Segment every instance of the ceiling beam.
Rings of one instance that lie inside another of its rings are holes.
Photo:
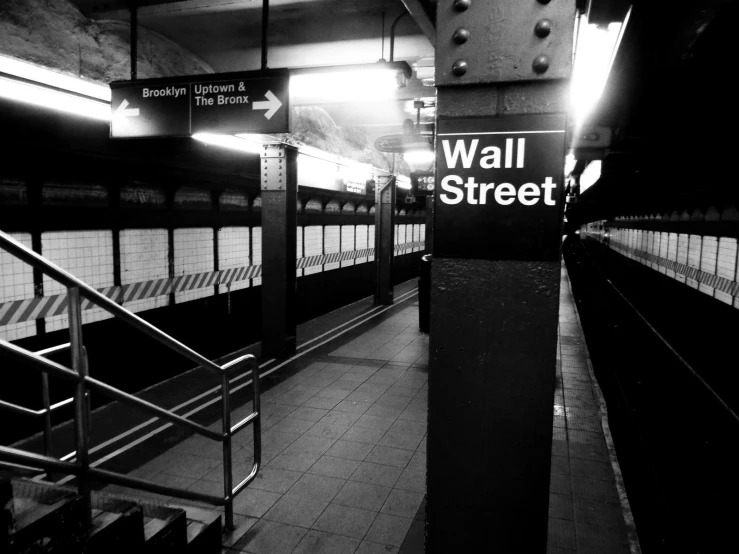
[[[262,0],[139,0],[139,14],[143,16],[188,15],[198,12],[217,12],[240,11],[252,9],[262,9]],[[119,0],[111,2],[106,2],[104,11],[95,9],[93,4],[93,16],[99,19],[111,18],[120,19],[127,17],[129,0]],[[316,0],[270,0],[270,7],[272,8],[294,4],[314,2]]]
[[[432,21],[424,8],[421,0],[402,0],[403,3],[408,11],[414,19],[424,35],[425,35],[433,47],[435,46],[436,38],[436,29],[433,21]]]

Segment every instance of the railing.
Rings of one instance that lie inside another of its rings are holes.
[[[18,363],[33,367],[42,372],[42,389],[44,408],[37,411],[3,401],[0,406],[15,413],[36,417],[44,416],[44,455],[37,454],[0,445],[0,460],[44,470],[75,475],[79,492],[85,504],[89,524],[91,519],[90,492],[90,476],[106,482],[180,498],[201,501],[225,506],[225,526],[233,530],[233,499],[256,477],[261,465],[261,419],[258,366],[253,355],[245,355],[220,366],[204,357],[109,299],[88,285],[0,231],[0,247],[67,287],[70,339],[68,344],[35,353],[0,339],[0,354]],[[220,433],[128,393],[122,391],[89,376],[86,353],[82,339],[81,301],[83,297],[167,347],[221,377],[222,429]],[[223,462],[224,496],[216,496],[164,485],[91,466],[88,454],[90,431],[90,415],[89,392],[91,388],[115,400],[138,407],[172,423],[182,425],[199,434],[223,444]],[[70,402],[74,404],[75,454],[58,459],[51,456],[51,412]],[[229,373],[245,367],[251,370],[253,393],[253,412],[232,427],[231,420]],[[254,424],[254,461],[250,474],[234,487],[232,468],[232,437],[250,424]],[[54,405],[49,404],[48,375],[76,383],[74,397]],[[67,348],[71,351],[71,369],[44,357]]]

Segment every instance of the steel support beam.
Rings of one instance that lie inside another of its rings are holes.
[[[404,5],[415,21],[419,28],[433,46],[436,44],[436,31],[434,23],[430,18],[420,1],[421,0],[402,0]]]
[[[296,347],[296,283],[297,183],[297,149],[281,144],[266,145],[261,155],[262,242],[262,356],[284,358],[294,354]]]
[[[394,176],[382,176],[377,179],[375,198],[375,260],[376,282],[375,305],[393,305],[393,288],[392,271],[394,259],[395,214],[396,196],[396,180]]]
[[[442,0],[438,3],[436,72],[438,88],[437,163],[431,290],[426,553],[471,552],[546,553],[560,273],[560,230],[563,202],[564,116],[567,106],[575,0],[503,0],[488,2]],[[475,139],[477,151],[466,161],[449,159],[456,145],[469,153]],[[561,130],[531,135],[524,130],[542,121]],[[518,192],[523,187],[536,188],[537,202],[532,203]],[[546,169],[556,187],[541,177],[544,157],[550,159]],[[481,182],[501,189],[488,188],[485,204]],[[456,173],[447,183],[456,194],[444,188],[443,178]]]

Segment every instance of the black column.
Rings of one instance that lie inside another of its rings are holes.
[[[294,354],[296,347],[296,283],[297,183],[297,152],[295,148],[280,144],[265,145],[261,156],[262,240],[262,356],[285,358]]]
[[[394,230],[396,195],[396,180],[394,176],[378,176],[375,195],[375,262],[376,282],[375,305],[393,305],[393,290],[392,271],[394,259]]]
[[[426,553],[485,552],[544,554],[546,550],[554,382],[557,334],[565,123],[575,10],[575,0],[499,0],[495,2],[441,0],[438,4],[436,66],[437,96],[436,179],[431,297]]]

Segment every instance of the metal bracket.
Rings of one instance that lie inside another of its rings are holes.
[[[285,190],[287,173],[287,166],[285,158],[285,146],[281,144],[265,144],[264,149],[261,153],[261,166],[260,170],[261,176],[261,190],[270,191],[276,191]]]

